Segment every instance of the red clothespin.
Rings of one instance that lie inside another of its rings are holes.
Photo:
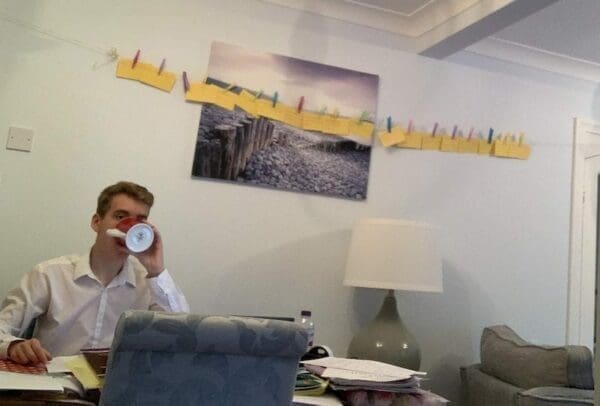
[[[187,73],[184,71],[183,70],[182,76],[183,80],[184,90],[186,93],[188,92],[190,87],[189,82],[187,77]]]
[[[131,68],[134,69],[138,61],[140,53],[140,50],[138,49],[133,59]]]
[[[297,112],[300,113],[302,112],[304,101],[304,96],[301,96],[299,100],[299,102],[297,108]]]
[[[163,58],[160,66],[158,71],[158,75],[162,75],[161,74],[165,66],[166,60],[167,59]]]

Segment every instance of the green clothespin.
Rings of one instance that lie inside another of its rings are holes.
[[[263,90],[261,90],[256,94],[255,99],[260,99],[260,98],[262,95],[263,94]]]
[[[325,106],[323,106],[319,112],[319,114],[323,115],[326,114],[327,110],[327,107]]]
[[[359,122],[367,121],[369,118],[369,113],[367,111],[363,111],[363,112],[359,118]]]

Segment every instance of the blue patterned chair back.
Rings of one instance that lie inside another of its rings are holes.
[[[121,317],[117,325],[108,361],[104,387],[101,396],[100,404],[105,406],[164,405],[174,406],[197,405],[207,406],[268,405],[287,406],[291,404],[299,359],[306,349],[307,334],[300,326],[290,322],[229,316],[206,316],[145,311],[127,311]]]

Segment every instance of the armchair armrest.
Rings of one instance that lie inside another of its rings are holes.
[[[481,339],[481,370],[504,381],[525,389],[548,386],[557,387],[572,387],[582,389],[593,389],[592,353],[584,346],[543,346],[530,343],[524,340],[507,326],[501,325],[484,328]]]

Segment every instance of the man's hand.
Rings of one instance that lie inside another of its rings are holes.
[[[149,223],[145,223],[151,226],[154,232],[154,241],[151,247],[147,250],[141,253],[134,254],[140,262],[146,269],[148,273],[147,278],[156,277],[165,269],[164,264],[164,258],[162,241],[161,236],[157,228]]]
[[[21,341],[16,341],[11,343],[8,348],[7,354],[10,360],[20,364],[26,364],[30,363],[34,364],[43,363],[47,363],[52,358],[49,352],[41,346],[41,344],[38,339],[33,338],[33,339]]]

